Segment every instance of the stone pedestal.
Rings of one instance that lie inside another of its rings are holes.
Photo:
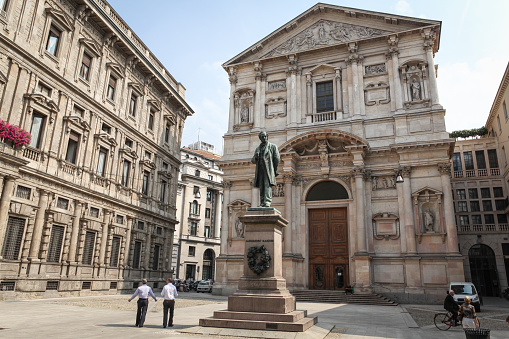
[[[315,324],[318,319],[306,317],[306,311],[295,311],[295,298],[286,287],[286,281],[282,275],[282,233],[288,223],[275,208],[250,208],[245,216],[239,218],[245,224],[245,241],[244,272],[238,283],[238,290],[228,298],[228,310],[215,312],[212,318],[200,319],[200,326],[248,329],[303,332]]]

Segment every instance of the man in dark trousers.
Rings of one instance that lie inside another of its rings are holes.
[[[148,297],[149,295],[153,298],[155,302],[158,302],[151,288],[147,284],[147,280],[143,278],[142,282],[142,286],[138,287],[132,297],[128,299],[129,302],[137,296],[138,296],[137,306],[136,327],[143,327],[145,319],[148,306]]]
[[[444,304],[444,309],[452,313],[452,316],[454,320],[454,326],[458,326],[458,320],[457,320],[459,308],[453,297],[455,293],[453,290],[450,290],[445,299]]]
[[[253,186],[260,188],[260,207],[270,207],[272,200],[272,187],[276,185],[276,176],[280,175],[277,171],[280,160],[280,157],[278,149],[276,145],[268,142],[268,136],[267,132],[263,131],[259,133],[260,144],[256,149],[252,159],[252,163],[256,164],[255,177]]]
[[[169,327],[173,327],[173,319],[174,311],[175,299],[178,295],[176,287],[171,283],[173,282],[171,278],[167,278],[167,285],[164,286],[161,292],[161,297],[162,295],[164,299],[163,306],[163,328]],[[170,316],[168,320],[168,312],[169,310]]]

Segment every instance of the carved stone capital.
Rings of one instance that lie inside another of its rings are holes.
[[[284,183],[291,183],[293,182],[295,177],[295,173],[293,172],[285,172],[282,174]]]
[[[230,189],[232,186],[232,182],[230,181],[224,180],[222,183],[222,187],[225,189]]]
[[[411,172],[411,167],[409,166],[404,166],[399,169],[401,172],[402,176],[406,179],[406,178],[410,178]]]
[[[365,170],[364,166],[356,166],[352,169],[351,173],[352,177],[359,178],[357,177],[361,177],[363,178],[365,174]]]
[[[447,163],[439,163],[438,166],[439,172],[442,174],[451,175],[451,167],[450,163],[446,162]]]
[[[371,179],[372,171],[370,170],[364,170],[363,176],[365,181],[370,181]]]

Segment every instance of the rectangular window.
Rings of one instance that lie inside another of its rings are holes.
[[[485,154],[483,150],[480,150],[475,152],[476,160],[478,169],[486,169],[486,163]]]
[[[122,215],[117,215],[116,218],[116,223],[119,224],[124,224],[124,216]]]
[[[100,147],[98,160],[97,173],[98,176],[104,177],[105,173],[106,160],[107,158],[108,150],[102,147]]]
[[[491,211],[493,210],[492,205],[492,204],[491,200],[483,200],[482,203],[483,207],[483,211]]]
[[[197,223],[195,222],[191,222],[191,226],[190,235],[196,236],[197,234]]]
[[[508,119],[508,115],[507,110],[506,103],[504,100],[503,104],[503,108],[504,116],[506,120]]]
[[[500,117],[498,115],[497,118],[497,123],[499,131],[500,134],[502,132],[501,125]]]
[[[161,183],[161,190],[160,201],[163,202],[165,201],[166,189],[167,182],[164,180],[162,180]]]
[[[68,142],[66,156],[65,160],[70,163],[76,164],[78,150],[80,135],[72,131],[71,131]]]
[[[42,134],[44,126],[45,120],[45,116],[42,115],[36,112],[34,112],[32,116],[32,120],[30,130],[31,138],[30,147],[36,148],[40,149],[41,145]]]
[[[485,224],[489,225],[490,224],[495,224],[494,215],[492,214],[485,214],[484,216],[485,220]]]
[[[470,203],[470,207],[472,212],[476,212],[480,211],[480,206],[479,201],[471,201]]]
[[[460,215],[459,218],[460,221],[460,225],[469,225],[469,217],[466,215]]]
[[[23,238],[26,219],[9,216],[3,245],[2,250],[2,257],[7,260],[18,260],[21,244]]]
[[[112,267],[116,267],[118,266],[119,258],[120,246],[121,242],[121,238],[117,236],[113,236],[112,241],[111,253],[110,266]]]
[[[212,181],[213,180],[213,176],[212,175],[208,175],[208,179]]]
[[[97,218],[99,217],[99,209],[94,207],[91,207],[90,210],[89,215],[90,213],[90,217]]]
[[[81,117],[83,117],[84,113],[84,109],[81,108],[75,105],[73,107],[73,115]]]
[[[134,269],[138,269],[140,266],[140,258],[141,254],[142,242],[140,241],[135,241],[134,247],[133,260],[132,266]]]
[[[497,154],[495,149],[490,149],[492,150],[488,150],[488,154],[489,164],[490,168],[497,168],[499,167],[498,163],[498,159]]]
[[[204,229],[204,234],[205,238],[209,238],[210,236],[210,226],[205,226]]]
[[[460,153],[454,153],[452,158],[453,160],[453,167],[454,171],[460,171],[462,170],[462,166]]]
[[[165,142],[168,143],[169,143],[170,131],[170,127],[169,123],[166,123],[165,128]]]
[[[495,198],[498,198],[503,197],[503,191],[502,187],[493,187],[493,193]]]
[[[497,211],[503,211],[506,207],[506,200],[504,199],[499,199],[495,200],[495,206]]]
[[[498,214],[497,216],[497,220],[499,224],[507,224],[507,216],[504,214]]]
[[[130,171],[131,164],[129,161],[125,160],[124,160],[122,176],[122,185],[126,187],[128,186]]]
[[[82,59],[82,63],[80,71],[80,77],[88,81],[89,80],[89,76],[91,65],[92,57],[85,52],[84,51]]]
[[[210,210],[211,212],[210,208],[206,208],[205,211],[205,218],[210,218]]]
[[[126,138],[125,141],[125,146],[131,148],[132,148],[133,144],[133,141],[130,139]]]
[[[467,202],[465,201],[459,201],[458,204],[458,212],[468,212],[467,206]]]
[[[9,0],[0,0],[0,9],[5,12],[7,9],[7,7]]]
[[[82,282],[82,290],[90,290],[91,288],[91,281],[86,281]]]
[[[154,113],[151,109],[149,113],[148,128],[149,130],[153,130],[154,124],[155,113]]]
[[[158,235],[162,235],[162,227],[157,227],[156,230],[156,234]]]
[[[154,270],[158,270],[159,266],[160,246],[161,247],[159,244],[155,244],[154,247],[153,260],[153,264],[152,269]]]
[[[136,115],[137,97],[136,95],[132,94],[131,95],[129,107],[129,114],[134,117]]]
[[[58,290],[59,281],[47,281],[46,288],[46,290]]]
[[[57,208],[62,208],[60,209],[68,210],[69,206],[69,200],[61,197],[58,197],[57,202]]]
[[[108,289],[112,290],[116,290],[117,288],[117,284],[118,286],[117,282],[110,282],[110,288]]]
[[[474,165],[473,161],[472,152],[470,151],[466,152],[463,152],[464,161],[465,165],[465,170],[472,170],[474,169]]]
[[[31,188],[19,185],[17,186],[16,197],[24,199],[30,199],[31,195]]]
[[[61,31],[56,28],[55,26],[51,25],[50,28],[47,40],[46,49],[49,53],[55,56],[57,55],[59,44],[60,39],[61,35]]]
[[[140,230],[144,230],[144,222],[142,221],[138,221],[137,226],[138,224],[138,229]]]
[[[149,151],[145,151],[145,159],[150,160],[151,160],[151,153]]]
[[[41,82],[39,82],[38,85],[38,91],[42,94],[48,97],[51,97],[52,89],[49,87],[45,85]]]
[[[472,215],[472,224],[477,225],[481,225],[482,223],[481,215]]]
[[[195,256],[195,252],[196,248],[193,246],[189,246],[189,256]]]
[[[144,171],[143,177],[142,192],[143,194],[148,195],[149,181],[150,176],[150,172],[148,171]]]
[[[329,112],[334,110],[333,81],[327,81],[329,82],[316,83],[316,101],[317,113],[324,112]]]
[[[478,192],[477,188],[469,188],[468,190],[469,194],[469,198],[472,199],[478,199]]]
[[[459,189],[455,190],[457,191],[457,200],[465,200],[466,198],[465,189]]]
[[[82,264],[89,265],[93,264],[92,263],[93,256],[94,252],[95,242],[96,233],[91,231],[86,231],[84,246],[83,251]]]
[[[206,201],[207,199],[207,201],[211,201],[212,199],[212,193],[211,191],[207,191]]]
[[[65,227],[61,226],[53,225],[52,227],[49,245],[47,255],[47,262],[59,262],[60,258],[63,240],[65,231]]]
[[[484,198],[489,198],[491,197],[490,192],[490,188],[481,188],[481,197]]]
[[[111,127],[108,125],[104,123],[103,122],[101,130],[106,133],[109,134],[111,133]]]
[[[168,164],[165,162],[163,162],[162,165],[163,170],[166,170],[164,171],[168,170]]]
[[[108,83],[107,92],[107,98],[113,101],[114,99],[116,83],[116,78],[110,75]]]

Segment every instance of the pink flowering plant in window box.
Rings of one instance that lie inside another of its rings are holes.
[[[5,121],[0,120],[0,140],[7,144],[8,144],[15,148],[20,148],[23,146],[30,145],[31,137],[30,133],[23,129],[18,126],[9,124]]]

